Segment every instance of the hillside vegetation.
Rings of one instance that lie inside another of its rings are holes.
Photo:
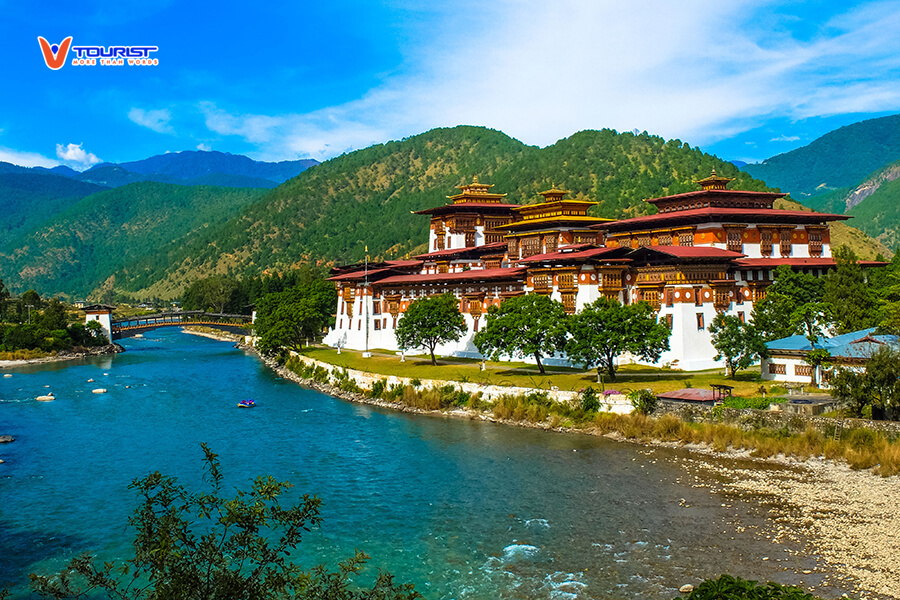
[[[427,240],[428,218],[411,212],[447,203],[446,196],[456,192],[455,186],[471,181],[475,175],[513,203],[532,203],[542,199],[536,194],[556,184],[572,191],[572,196],[601,203],[591,211],[598,216],[618,217],[642,215],[655,210],[642,199],[698,189],[692,181],[709,175],[712,169],[738,179],[732,187],[756,190],[767,188],[727,163],[676,140],[668,141],[647,134],[617,133],[611,130],[581,132],[544,149],[528,146],[496,130],[466,126],[432,131],[400,141],[378,145],[327,161],[276,188],[229,222],[190,235],[183,243],[166,247],[161,255],[171,256],[175,262],[145,260],[137,269],[116,274],[117,289],[166,297],[176,294],[186,283],[204,273],[254,274],[266,269],[285,269],[302,262],[346,262],[362,260],[366,244],[371,255],[383,258],[402,257]]]
[[[900,159],[900,114],[867,120],[840,128],[821,137],[804,147],[772,157],[759,164],[747,164],[741,169],[770,186],[792,194],[794,198],[806,203],[806,198],[840,188],[853,187],[869,175],[888,164]]]
[[[11,239],[0,247],[0,272],[11,289],[36,288],[48,293],[66,293],[79,296],[89,293],[118,269],[127,274],[129,265],[148,256],[158,257],[159,248],[175,244],[186,235],[223,222],[239,210],[260,197],[261,190],[208,187],[192,187],[155,183],[137,183],[89,195],[68,207],[35,231]]]

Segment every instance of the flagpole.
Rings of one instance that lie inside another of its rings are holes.
[[[368,296],[369,285],[368,278],[368,249],[366,244],[365,249],[365,266],[364,273],[365,271],[364,292],[363,298],[365,313],[365,323],[366,327],[365,334],[365,352],[361,355],[365,358],[371,357],[371,353],[369,351],[369,328],[370,324],[369,319],[369,304],[370,300]]]

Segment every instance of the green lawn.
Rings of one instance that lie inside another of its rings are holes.
[[[541,374],[535,365],[515,362],[486,362],[486,371],[480,371],[481,361],[473,359],[451,358],[439,359],[437,366],[432,366],[427,356],[408,357],[401,364],[399,355],[389,351],[374,349],[372,358],[363,358],[360,351],[342,350],[340,354],[333,348],[311,346],[300,350],[301,354],[337,366],[380,374],[422,379],[430,379],[550,389],[553,385],[562,390],[576,391],[588,386],[598,387],[596,370],[585,371],[569,368],[545,366],[546,374]],[[605,372],[602,387],[626,392],[636,388],[649,388],[655,392],[670,391],[690,387],[710,389],[710,384],[734,385],[734,394],[740,396],[759,396],[762,383],[757,369],[752,369],[738,373],[736,381],[726,378],[723,369],[689,372],[668,370],[642,365],[624,365],[618,368],[616,382],[609,382]],[[769,393],[772,382],[765,382],[765,388]]]

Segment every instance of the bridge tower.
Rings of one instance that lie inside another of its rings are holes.
[[[103,333],[112,344],[112,338],[111,315],[115,307],[107,305],[97,304],[83,307],[86,314],[85,325],[92,321],[99,321]]]

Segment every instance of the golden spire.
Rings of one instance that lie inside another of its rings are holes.
[[[704,191],[717,190],[725,190],[730,182],[734,180],[734,178],[730,178],[718,176],[714,166],[712,169],[711,175],[704,179],[694,181],[699,184]]]

